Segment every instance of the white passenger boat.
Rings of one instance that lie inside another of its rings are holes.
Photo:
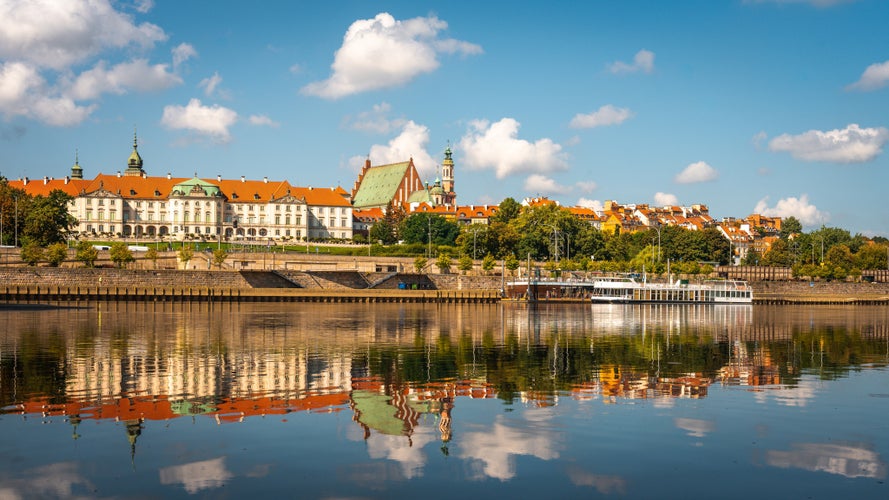
[[[753,300],[752,288],[744,281],[730,280],[710,280],[697,284],[690,284],[684,280],[662,283],[641,282],[631,277],[613,277],[594,280],[590,289],[592,302],[613,303],[681,303],[750,304]]]

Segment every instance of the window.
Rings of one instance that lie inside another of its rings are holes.
[[[280,215],[275,215],[274,222],[275,225],[280,225],[281,221],[281,219]],[[288,223],[289,225],[289,221],[288,219]]]

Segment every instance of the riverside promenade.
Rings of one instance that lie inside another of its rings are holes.
[[[379,302],[430,303],[495,303],[502,300],[501,287],[504,281],[500,276],[467,276],[456,274],[345,271],[231,270],[160,270],[94,268],[0,267],[0,303],[14,304],[52,302],[120,301],[193,302],[352,302],[375,303]],[[845,305],[889,304],[889,283],[816,282],[798,281],[760,281],[750,283],[754,289],[754,304],[812,304]],[[582,299],[565,299],[553,298],[547,302],[586,302]]]

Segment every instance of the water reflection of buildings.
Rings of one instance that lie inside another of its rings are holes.
[[[40,313],[45,331],[32,332],[31,317],[6,315],[0,340],[4,357],[25,333],[38,339],[42,335],[63,340],[56,372],[64,375],[63,396],[36,394],[1,411],[67,417],[74,426],[85,419],[112,419],[127,423],[127,438],[135,444],[145,420],[166,420],[204,413],[220,423],[238,421],[250,416],[281,415],[301,411],[351,411],[365,438],[375,433],[413,442],[425,417],[433,418],[439,441],[448,443],[452,434],[451,413],[460,398],[498,398],[498,392],[483,364],[464,365],[465,371],[445,380],[412,381],[369,372],[367,356],[375,349],[434,351],[466,342],[474,350],[485,343],[499,349],[513,341],[519,348],[545,350],[555,379],[567,371],[557,364],[565,349],[600,351],[608,348],[609,339],[636,339],[648,358],[645,366],[608,362],[592,364],[567,390],[553,389],[553,383],[520,389],[510,396],[529,406],[543,408],[559,404],[560,396],[611,403],[624,399],[706,398],[714,380],[726,385],[782,385],[781,373],[795,373],[775,360],[770,348],[776,341],[788,342],[811,321],[805,310],[783,308],[779,318],[770,309],[742,306],[611,305],[579,306],[489,306],[473,308],[415,306],[328,306],[289,309],[192,306],[176,307],[122,304],[109,311],[80,310]],[[727,362],[708,373],[662,369],[660,349],[683,336],[692,336],[698,344],[719,344],[728,350]],[[834,316],[845,327],[872,337],[887,338],[885,322],[871,323],[853,314]],[[57,331],[77,332],[58,337]]]

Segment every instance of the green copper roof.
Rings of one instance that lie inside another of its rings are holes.
[[[371,207],[382,207],[387,205],[393,198],[410,164],[408,161],[394,164],[372,167],[367,169],[353,201],[353,206],[360,208]]]
[[[422,189],[411,193],[407,202],[412,203],[419,203],[424,202],[431,203],[432,199],[430,195],[430,191],[426,189]]]
[[[208,196],[221,196],[220,187],[195,177],[191,179],[175,185],[171,191],[171,195],[178,196],[186,196],[194,192],[203,191],[203,195]]]

